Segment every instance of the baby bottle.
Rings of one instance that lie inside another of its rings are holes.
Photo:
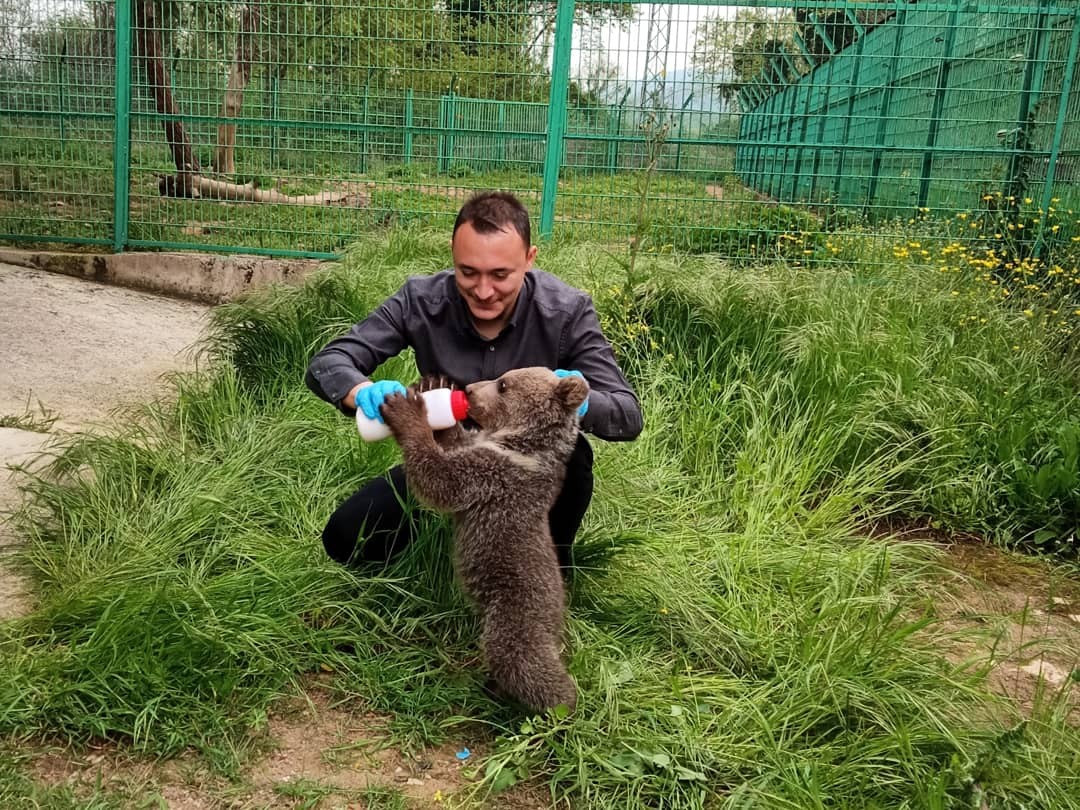
[[[422,392],[421,396],[425,401],[429,425],[435,430],[445,429],[450,427],[467,416],[469,407],[466,394],[463,390],[440,388]],[[364,441],[377,441],[392,435],[389,426],[375,419],[369,419],[359,407],[356,411],[356,420],[359,433]]]

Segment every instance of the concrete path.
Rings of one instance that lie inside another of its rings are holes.
[[[0,544],[0,621],[25,611],[31,599],[22,580],[8,567],[6,559],[18,542],[6,515],[21,502],[16,478],[9,466],[28,462],[57,434],[83,430],[108,423],[111,411],[118,405],[152,399],[162,374],[194,365],[190,348],[201,334],[209,307],[26,268],[0,263]]]

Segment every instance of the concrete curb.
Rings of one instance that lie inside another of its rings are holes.
[[[314,259],[283,259],[246,255],[226,256],[191,253],[143,253],[97,254],[0,248],[1,262],[212,304],[230,301],[254,289],[277,283],[296,284],[325,263]]]

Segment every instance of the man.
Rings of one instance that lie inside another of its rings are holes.
[[[512,194],[495,192],[474,195],[459,211],[451,242],[454,269],[412,279],[345,335],[331,342],[312,359],[305,380],[311,391],[351,416],[358,407],[370,418],[382,419],[379,409],[388,394],[406,390],[399,381],[368,379],[379,364],[412,346],[420,376],[446,377],[457,387],[498,376],[511,369],[543,365],[560,374],[581,374],[590,385],[590,397],[582,406],[581,429],[608,441],[633,440],[643,428],[640,407],[603,334],[590,296],[533,267],[538,248],[532,244],[528,211]],[[415,527],[406,518],[407,489],[403,470],[399,465],[353,494],[331,516],[322,535],[327,554],[342,564],[391,559],[409,544]],[[562,491],[549,515],[551,531],[561,565],[568,566],[570,547],[591,499],[593,488],[593,451],[583,435],[579,435]]]

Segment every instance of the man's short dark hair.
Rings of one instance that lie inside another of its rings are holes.
[[[465,223],[470,223],[477,233],[488,234],[505,230],[508,225],[513,227],[521,237],[527,249],[531,246],[531,231],[528,211],[516,196],[509,192],[481,192],[470,198],[460,210],[454,225],[453,234]]]

